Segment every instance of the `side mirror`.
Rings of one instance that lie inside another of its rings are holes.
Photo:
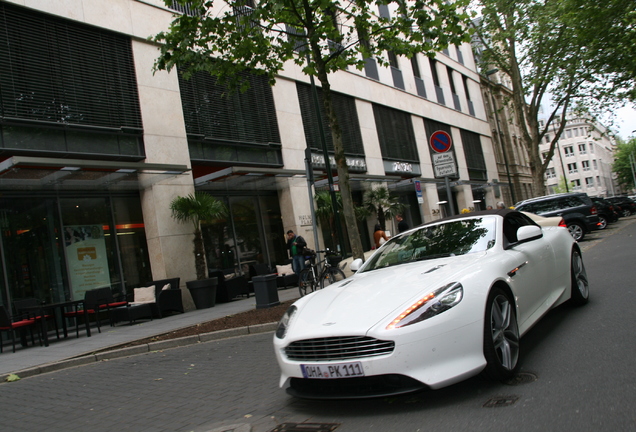
[[[543,235],[541,228],[538,226],[531,225],[527,225],[519,228],[517,232],[517,243],[525,242],[537,239],[542,237]]]
[[[355,259],[350,265],[350,270],[354,272],[357,272],[362,265],[363,264],[363,260],[359,258],[357,259]]]

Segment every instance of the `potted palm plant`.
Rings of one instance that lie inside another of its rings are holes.
[[[204,192],[196,192],[187,196],[178,196],[171,202],[170,207],[174,219],[180,222],[193,224],[195,264],[197,280],[185,282],[197,309],[209,308],[215,305],[217,278],[209,278],[207,274],[204,243],[201,228],[201,222],[217,219],[227,214],[227,210],[223,202]]]

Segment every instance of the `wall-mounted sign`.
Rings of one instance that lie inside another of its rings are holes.
[[[298,218],[300,227],[301,226],[308,226],[312,225],[312,219],[311,215],[299,215]]]
[[[367,172],[367,167],[365,158],[357,157],[346,157],[346,162],[350,172]],[[311,161],[312,167],[317,168],[325,168],[326,166],[324,156],[321,154],[311,152]],[[335,158],[333,155],[329,155],[330,168],[335,169],[336,165]]]
[[[421,175],[421,169],[419,164],[410,162],[394,161],[390,161],[384,160],[383,162],[384,170],[386,174],[395,174],[402,175],[406,174],[410,176],[417,176]]]
[[[443,153],[447,152],[451,149],[452,145],[452,140],[451,136],[447,132],[442,130],[434,131],[431,135],[429,142],[431,147],[434,152],[439,153]]]

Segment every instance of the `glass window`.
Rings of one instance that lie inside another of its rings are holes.
[[[12,300],[24,298],[35,298],[46,303],[52,303],[70,300],[64,260],[63,240],[60,230],[61,225],[55,199],[22,197],[0,199],[0,222],[2,226],[2,248],[6,270],[6,276],[9,290],[2,290],[3,303],[7,305],[8,300],[5,295],[7,291]]]

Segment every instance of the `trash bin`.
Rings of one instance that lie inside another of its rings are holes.
[[[267,275],[255,276],[252,279],[256,302],[256,308],[268,308],[281,304],[278,297],[277,278],[276,274]]]

